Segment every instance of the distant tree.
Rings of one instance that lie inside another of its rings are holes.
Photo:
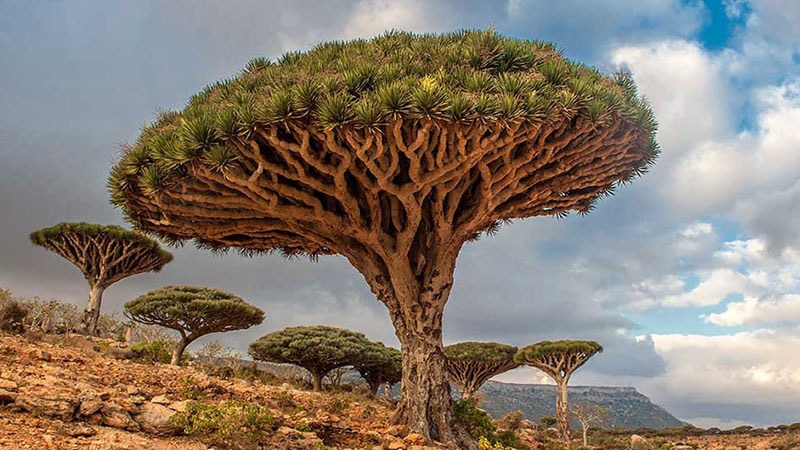
[[[100,314],[103,292],[112,284],[132,275],[159,270],[173,259],[173,255],[162,249],[156,241],[138,232],[130,231],[118,226],[81,223],[61,223],[52,227],[41,229],[30,234],[31,242],[55,253],[71,262],[80,269],[89,285],[89,299],[80,323],[84,333],[93,335],[97,334],[97,324]]]
[[[180,334],[181,338],[173,350],[171,364],[179,364],[185,349],[194,340],[211,333],[245,329],[263,322],[264,314],[262,310],[229,293],[212,288],[189,286],[167,286],[138,297],[124,305],[124,314],[133,321],[148,325],[157,325],[176,330]]]
[[[394,348],[384,346],[382,343],[372,342],[365,349],[354,363],[353,367],[357,370],[367,383],[370,389],[371,395],[375,396],[379,388],[382,383],[387,384],[387,390],[392,385],[402,380],[402,355],[400,351]]]
[[[446,358],[446,367],[449,379],[454,383],[459,390],[463,398],[471,398],[474,394],[486,381],[495,376],[515,368],[521,364],[513,360],[518,348],[509,345],[491,342],[463,342],[444,347],[444,351]]]
[[[608,408],[605,408],[593,403],[582,401],[575,404],[569,405],[569,411],[580,423],[582,427],[583,443],[584,448],[588,446],[587,436],[589,427],[594,424],[597,425],[602,425],[608,420],[610,412]]]
[[[249,353],[254,359],[274,363],[285,363],[294,364],[305,369],[311,374],[313,389],[319,392],[322,388],[322,380],[326,374],[335,368],[352,365],[359,360],[361,353],[372,344],[363,334],[340,328],[324,326],[301,326],[291,327],[265,335],[250,344]]]
[[[567,442],[570,438],[570,429],[568,419],[568,407],[567,384],[572,374],[590,358],[597,353],[602,352],[602,347],[599,343],[592,341],[566,340],[558,341],[544,341],[530,345],[520,349],[514,358],[517,362],[537,368],[553,378],[557,385],[558,391],[556,403],[556,416],[560,437]]]

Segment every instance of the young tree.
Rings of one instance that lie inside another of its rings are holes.
[[[167,286],[138,297],[124,305],[124,315],[134,321],[147,325],[157,325],[176,330],[181,336],[172,353],[171,364],[178,365],[187,346],[196,339],[211,333],[245,329],[262,323],[264,319],[263,311],[232,294],[212,288],[189,286]]]
[[[568,405],[567,384],[573,373],[594,355],[603,350],[601,345],[594,341],[562,340],[560,341],[544,341],[521,348],[516,354],[515,359],[518,363],[535,367],[554,379],[557,385],[556,418],[560,436],[565,442],[570,440],[570,428],[568,420]]]
[[[174,258],[170,253],[160,248],[158,243],[143,234],[112,225],[100,225],[84,223],[61,223],[51,227],[41,229],[30,234],[30,242],[53,252],[66,259],[80,269],[89,285],[89,299],[81,320],[81,326],[84,333],[93,335],[97,333],[97,325],[100,314],[103,291],[114,283],[136,274],[148,272],[157,272]]]
[[[601,425],[607,421],[609,417],[609,408],[604,408],[596,404],[583,401],[569,405],[569,411],[580,423],[582,427],[583,443],[584,448],[588,446],[588,441],[587,437],[589,428],[592,424]]]
[[[449,378],[459,390],[463,398],[471,398],[474,394],[486,381],[495,376],[515,368],[521,364],[513,360],[518,348],[508,345],[490,342],[463,342],[444,347],[444,352],[447,358],[446,365]]]
[[[565,60],[551,43],[508,39],[489,30],[423,36],[394,31],[370,40],[322,43],[307,53],[288,53],[275,62],[261,58],[251,61],[240,76],[213,85],[193,97],[184,111],[165,113],[145,129],[112,170],[109,182],[112,199],[132,225],[173,242],[194,239],[197,246],[217,250],[236,248],[247,254],[276,251],[289,255],[343,255],[362,274],[374,294],[388,308],[403,355],[402,393],[395,420],[428,438],[451,444],[475,445],[455,423],[442,346],[442,314],[452,286],[456,259],[463,244],[493,231],[505,221],[536,216],[564,216],[570,211],[589,213],[597,200],[645,171],[657,156],[654,116],[628,76],[608,77],[591,68]]]
[[[372,342],[364,350],[353,364],[353,366],[367,383],[372,396],[375,396],[381,384],[387,384],[387,390],[392,385],[402,380],[402,355],[400,351],[394,348],[384,346],[382,343]]]
[[[256,360],[277,363],[285,363],[294,364],[305,369],[311,374],[313,390],[319,392],[322,388],[322,381],[326,374],[335,368],[353,365],[359,358],[361,353],[372,344],[363,334],[340,328],[324,326],[291,327],[265,335],[249,345],[249,354]]]

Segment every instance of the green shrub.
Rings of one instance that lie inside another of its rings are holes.
[[[20,334],[25,331],[24,321],[27,315],[27,311],[20,302],[13,298],[9,290],[5,289],[0,289],[0,331]]]
[[[196,436],[206,444],[215,446],[221,449],[240,450],[257,449],[262,441],[274,431],[271,412],[265,407],[252,403],[244,403],[236,401],[225,402],[218,406],[192,401],[187,404],[185,412],[176,414],[172,420],[183,429],[187,435]]]
[[[171,356],[173,343],[158,339],[150,342],[143,342],[131,345],[129,351],[129,357],[130,359],[142,362],[163,363],[168,364],[171,360]]]
[[[454,408],[456,421],[466,428],[467,432],[475,439],[480,439],[482,436],[488,439],[492,439],[497,428],[496,427],[488,413],[481,409],[477,408],[474,399],[462,399],[455,402]]]

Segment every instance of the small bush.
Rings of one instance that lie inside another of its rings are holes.
[[[488,413],[476,407],[475,401],[471,399],[462,399],[455,402],[454,408],[456,421],[466,428],[467,432],[475,439],[480,439],[482,436],[488,439],[492,439],[497,428],[496,427]]]
[[[23,333],[25,330],[24,322],[27,315],[27,312],[17,299],[13,297],[8,289],[0,289],[0,331],[19,334]]]
[[[176,414],[172,420],[183,429],[186,434],[198,437],[205,443],[222,449],[239,450],[259,449],[259,443],[274,431],[271,412],[265,407],[252,403],[244,403],[236,401],[229,401],[217,406],[192,401],[188,403],[185,412]]]
[[[129,359],[135,360],[140,362],[159,363],[169,364],[171,360],[171,354],[174,343],[163,341],[165,340],[156,340],[149,342],[144,342],[131,345],[129,351]]]

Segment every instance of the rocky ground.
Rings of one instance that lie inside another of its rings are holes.
[[[192,367],[176,367],[163,364],[140,364],[120,357],[125,353],[115,343],[72,335],[0,336],[0,449],[40,449],[55,450],[78,449],[116,450],[133,449],[195,450],[221,448],[202,433],[187,436],[172,416],[184,414],[193,402],[217,406],[232,401],[266,407],[269,412],[269,432],[262,436],[259,449],[322,449],[423,450],[437,448],[422,446],[421,436],[410,433],[403,427],[387,426],[393,407],[387,401],[369,399],[365,394],[354,392],[328,392],[320,394],[297,389],[285,383],[270,385],[255,381],[216,378]],[[784,450],[800,448],[798,434],[772,437],[728,436],[706,436],[682,439],[691,448],[721,450],[735,449]],[[522,442],[533,450],[544,448],[541,434],[527,420],[519,432]],[[657,448],[669,448],[678,440],[659,440]],[[243,443],[240,448],[253,448]]]

